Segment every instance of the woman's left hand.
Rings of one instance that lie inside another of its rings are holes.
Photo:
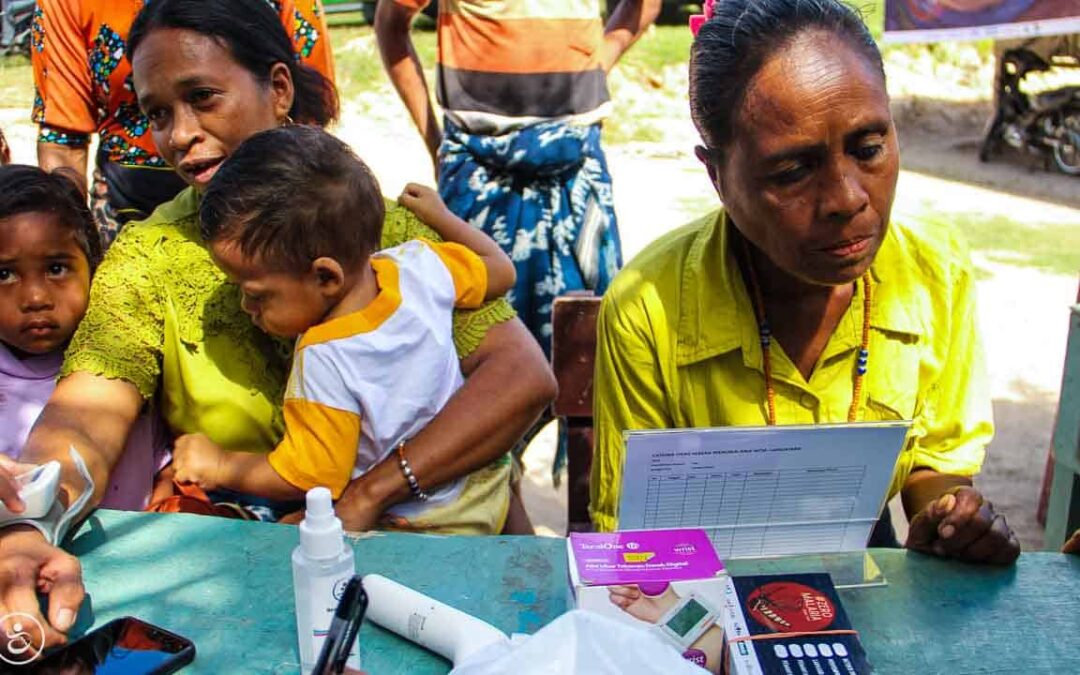
[[[339,502],[335,506],[335,514],[340,518],[344,530],[350,532],[372,531],[380,521],[380,514],[374,509],[357,508],[355,504]],[[297,525],[304,519],[305,513],[303,509],[282,516],[277,522],[281,524]]]
[[[1077,529],[1072,535],[1070,539],[1065,543],[1061,552],[1066,553],[1080,555],[1080,529]]]
[[[966,561],[1005,565],[1012,564],[1020,554],[1020,544],[1001,514],[996,514],[991,503],[983,497],[979,491],[971,486],[954,487],[926,506],[911,521],[906,547],[927,553]]]
[[[379,504],[375,503],[366,490],[367,486],[363,480],[357,479],[350,482],[335,505],[336,515],[341,519],[344,530],[355,532],[367,531],[376,529],[379,522],[383,515],[384,508]]]

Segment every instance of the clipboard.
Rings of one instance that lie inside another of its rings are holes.
[[[862,551],[884,507],[898,456],[906,444],[911,421],[836,424],[651,430],[634,430],[623,433],[626,445],[619,512],[619,530],[705,528],[718,554],[724,559]]]

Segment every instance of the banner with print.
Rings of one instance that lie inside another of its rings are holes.
[[[885,0],[885,27],[884,42],[926,42],[985,38],[1004,39],[1066,34],[1080,32],[1080,0]]]

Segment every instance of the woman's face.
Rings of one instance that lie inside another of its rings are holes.
[[[230,50],[216,39],[186,29],[160,28],[151,32],[140,44],[132,60],[133,78],[140,106],[149,120],[154,141],[161,155],[188,184],[204,190],[220,165],[248,136],[280,124],[287,116],[293,102],[293,86],[287,66],[280,63],[272,67],[268,84],[261,83],[252,73],[233,58]]]
[[[869,268],[886,232],[899,169],[898,146],[883,78],[865,58],[831,34],[805,33],[766,60],[749,85],[728,147],[718,151],[699,150],[727,211],[741,233],[783,271],[802,282],[817,285],[841,285],[857,279]]]

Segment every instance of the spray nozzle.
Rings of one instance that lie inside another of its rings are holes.
[[[324,487],[317,487],[307,491],[305,516],[299,527],[302,551],[310,558],[323,559],[335,557],[340,554],[344,546],[342,522],[335,515],[330,491]]]
[[[305,517],[322,522],[326,522],[330,519],[334,517],[334,513],[330,490],[324,487],[317,487],[308,491],[306,495],[306,510]]]

